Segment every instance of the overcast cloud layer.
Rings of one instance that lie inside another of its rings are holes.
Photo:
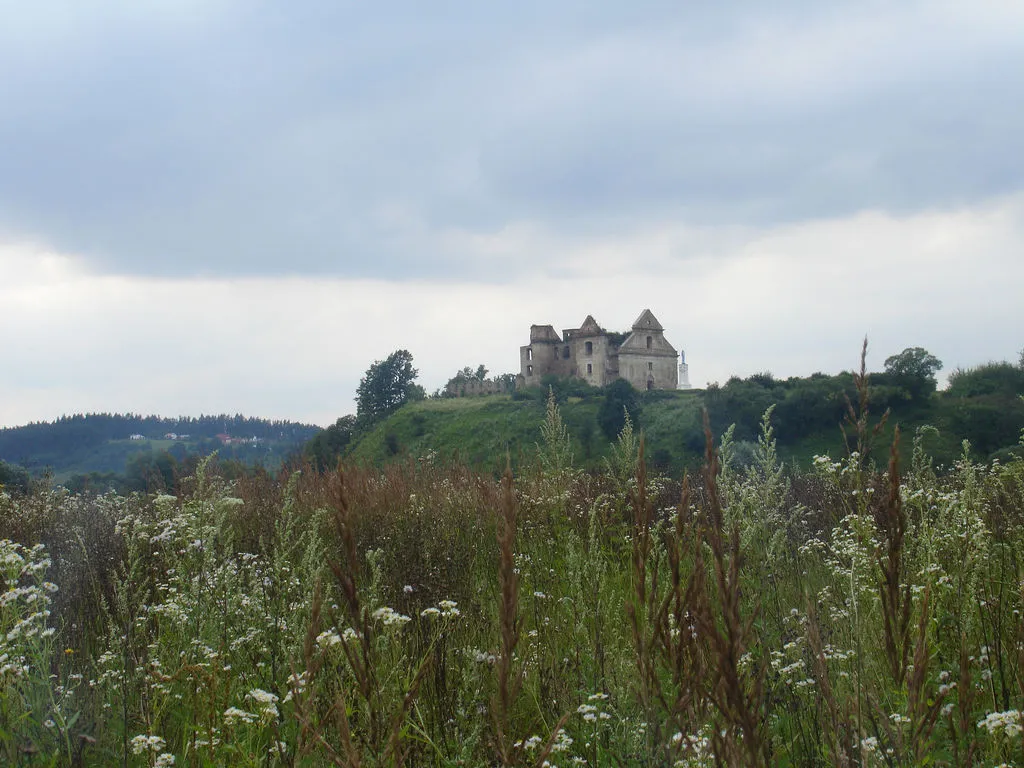
[[[782,376],[849,368],[866,332],[880,361],[908,345],[924,345],[953,367],[1017,357],[1024,325],[1019,286],[1024,282],[1024,6],[1017,2],[549,3],[467,4],[200,1],[19,3],[0,0],[0,340],[0,425],[95,409],[183,414],[226,411],[327,423],[352,409],[352,392],[367,365],[398,347],[410,348],[430,390],[465,364],[514,371],[531,322],[575,326],[590,312],[608,328],[622,329],[649,305],[688,356],[695,384],[768,369]]]

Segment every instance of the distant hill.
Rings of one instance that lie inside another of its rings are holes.
[[[40,422],[18,427],[0,429],[0,461],[19,466],[36,476],[49,472],[58,483],[76,474],[105,473],[123,473],[130,461],[146,454],[168,453],[177,458],[216,451],[224,458],[250,463],[274,466],[320,431],[319,427],[291,422],[225,415],[169,418],[131,414],[103,414],[67,415],[53,422]]]

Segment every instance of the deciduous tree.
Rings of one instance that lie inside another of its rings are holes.
[[[357,420],[360,426],[365,428],[383,419],[401,407],[405,402],[424,398],[424,389],[415,382],[419,372],[412,365],[412,354],[406,350],[397,350],[382,361],[374,362],[361,380],[357,390]]]
[[[925,398],[935,391],[937,384],[936,373],[943,368],[943,363],[937,358],[926,350],[920,347],[905,348],[902,352],[885,359],[885,373],[889,375],[900,385],[906,388],[912,399],[917,400]]]

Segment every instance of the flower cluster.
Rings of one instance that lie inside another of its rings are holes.
[[[410,617],[399,613],[386,606],[375,610],[372,615],[374,619],[382,622],[386,626],[402,626],[411,620]]]
[[[586,722],[596,724],[598,721],[609,720],[613,717],[603,708],[609,696],[602,692],[588,695],[588,701],[577,708],[577,714],[582,715],[582,719]]]
[[[978,728],[984,728],[990,735],[995,735],[1001,732],[1008,737],[1016,737],[1021,734],[1024,723],[1021,712],[1017,710],[1010,710],[1002,712],[989,712],[984,719],[978,722]]]
[[[439,602],[437,607],[429,607],[421,611],[421,617],[426,618],[434,617],[449,618],[458,618],[461,614],[456,602],[448,599]]]

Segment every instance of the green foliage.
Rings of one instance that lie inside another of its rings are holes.
[[[372,426],[400,408],[406,402],[424,398],[423,388],[415,383],[418,372],[412,365],[412,355],[406,350],[396,350],[384,360],[374,362],[360,381],[357,390],[357,422],[362,430]]]
[[[610,345],[615,348],[620,347],[631,334],[632,331],[621,332],[609,331],[605,331]]]
[[[347,415],[341,417],[332,425],[317,435],[307,443],[303,450],[303,454],[317,469],[322,471],[336,465],[339,458],[343,456],[356,434],[356,417],[352,415]]]
[[[943,363],[926,350],[920,347],[905,348],[899,354],[888,357],[885,361],[885,372],[892,375],[912,377],[922,379],[935,379],[935,374],[943,368]]]
[[[778,403],[785,399],[787,394],[785,387],[771,377],[759,376],[746,379],[731,377],[724,386],[710,385],[705,392],[705,403],[710,416],[712,430],[719,434],[732,424],[736,425],[736,440],[750,441],[755,440],[759,430],[762,414],[774,403]]]
[[[896,384],[905,388],[912,400],[923,400],[935,391],[937,385],[936,374],[944,366],[940,360],[921,347],[911,347],[885,360],[885,373],[894,379]]]
[[[602,390],[590,384],[584,380],[572,377],[560,377],[553,374],[548,374],[541,378],[540,386],[527,390],[535,399],[546,400],[550,393],[554,393],[556,401],[561,404],[572,398],[589,399],[600,395]]]
[[[28,471],[21,467],[0,460],[0,490],[5,490],[11,493],[19,493],[23,494],[28,492],[31,485],[31,479]]]
[[[639,451],[640,437],[633,429],[633,423],[627,411],[624,416],[623,425],[613,445],[609,455],[604,462],[604,474],[613,480],[621,495],[627,496],[630,482],[636,476]]]
[[[1007,362],[985,364],[971,369],[957,369],[949,376],[949,384],[944,394],[948,397],[959,397],[999,396],[1010,399],[1024,395],[1024,368]]]
[[[609,440],[614,440],[622,430],[627,420],[639,426],[639,404],[636,392],[630,383],[623,379],[619,379],[604,388],[604,399],[598,412],[597,421],[602,431]]]
[[[572,470],[573,462],[573,455],[572,444],[568,431],[562,419],[553,389],[548,396],[544,421],[541,426],[541,433],[542,441],[538,448],[538,458],[543,472],[554,480],[559,481],[564,479],[564,475]]]
[[[996,395],[983,395],[949,402],[942,412],[947,428],[954,434],[969,441],[973,450],[983,456],[988,456],[1003,448],[1014,445],[1024,426],[1024,402],[1019,397],[1009,398]]]

